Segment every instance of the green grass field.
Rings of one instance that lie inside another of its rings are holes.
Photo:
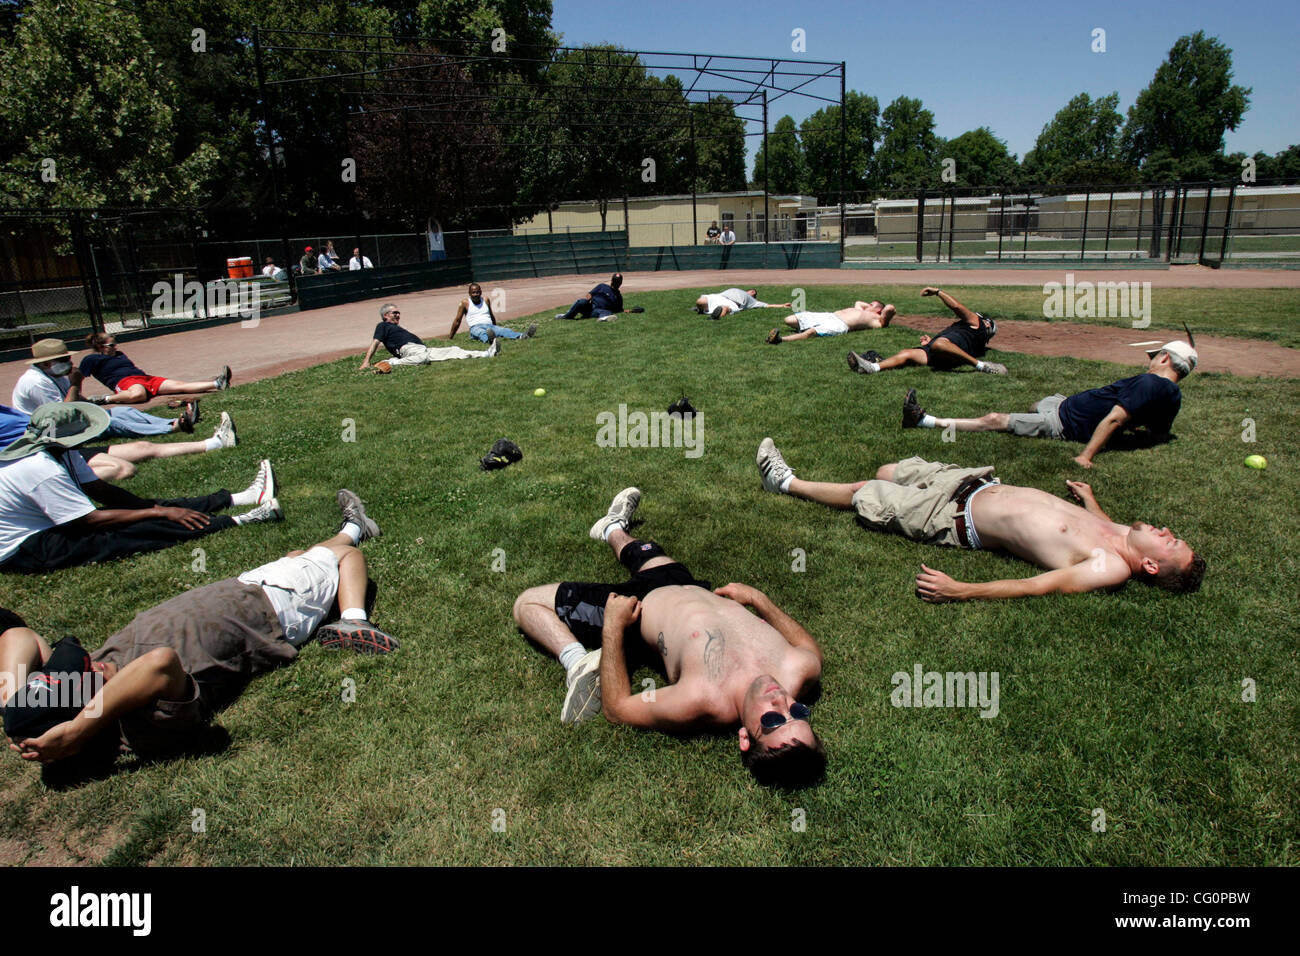
[[[242,444],[234,451],[147,464],[129,487],[146,496],[245,486],[262,456],[275,461],[287,521],[207,537],[203,572],[188,547],[36,578],[3,578],[4,601],[51,639],[73,632],[94,646],[144,608],[328,536],[337,529],[336,488],[358,490],[385,533],[363,547],[380,590],[374,619],[404,642],[400,653],[382,660],[306,648],[295,665],[261,677],[218,720],[231,739],[222,752],[147,766],[125,758],[116,776],[67,791],[46,790],[34,766],[0,760],[0,846],[8,863],[99,861],[111,864],[1153,864],[1298,864],[1300,679],[1294,597],[1300,557],[1294,534],[1300,425],[1296,383],[1198,373],[1187,380],[1176,442],[1156,449],[1104,454],[1087,477],[1114,518],[1167,524],[1209,558],[1203,591],[1179,597],[1132,583],[1119,593],[936,607],[916,600],[910,583],[921,561],[968,581],[1030,575],[1030,567],[994,554],[941,550],[861,530],[849,514],[761,491],[753,458],[761,437],[771,434],[801,477],[832,480],[866,478],[880,464],[914,454],[973,465],[994,462],[1004,480],[1063,492],[1077,446],[1000,436],[901,431],[897,420],[906,387],[949,415],[1026,407],[1044,394],[1102,384],[1133,370],[1094,362],[993,353],[1010,377],[911,370],[868,379],[847,372],[845,347],[893,350],[915,339],[908,328],[772,347],[761,344],[774,312],[707,323],[688,312],[693,290],[636,296],[648,313],[607,324],[543,321],[537,340],[506,344],[502,358],[361,375],[354,359],[240,387],[209,403],[236,416]],[[616,491],[632,483],[644,490],[638,534],[657,539],[702,578],[755,584],[807,627],[826,651],[824,690],[812,717],[831,757],[826,782],[800,794],[766,791],[750,781],[730,737],[675,738],[594,722],[561,727],[562,670],[515,631],[510,606],[522,588],[559,579],[622,580],[622,568],[585,532]],[[1257,326],[1294,345],[1294,297],[1199,290],[1158,299],[1170,318],[1247,334]],[[704,414],[704,451],[596,447],[598,412],[662,409],[684,392]],[[892,673],[924,669],[1000,673],[1001,713],[891,707]],[[476,459],[501,435],[523,446],[523,463],[482,473]],[[1005,316],[1027,308],[1040,290],[985,290],[980,304]],[[844,291],[810,288],[809,309],[834,308]],[[1270,458],[1266,472],[1242,467],[1249,452]],[[1245,417],[1256,421],[1257,443],[1241,442]],[[794,548],[806,551],[806,571],[792,571]],[[1106,832],[1093,832],[1094,809],[1105,810]],[[1257,701],[1242,702],[1245,678],[1257,686]],[[346,680],[355,681],[355,703],[341,701]],[[506,571],[491,570],[499,547]]]

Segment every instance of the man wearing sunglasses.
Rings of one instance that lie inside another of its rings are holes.
[[[825,751],[810,722],[810,709],[797,699],[816,690],[822,670],[822,652],[808,632],[756,588],[734,582],[714,590],[651,541],[634,539],[627,530],[642,496],[638,488],[623,489],[607,512],[588,532],[593,539],[605,541],[633,577],[620,585],[564,581],[532,588],[518,596],[513,617],[524,634],[556,657],[566,669],[567,692],[560,718],[566,723],[578,722],[601,711],[610,722],[674,733],[708,730],[736,731],[743,763],[761,783],[786,787],[805,786],[819,779],[825,768]],[[670,682],[666,687],[631,687],[625,643],[647,650]]]

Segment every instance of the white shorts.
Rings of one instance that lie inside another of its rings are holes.
[[[736,302],[721,294],[706,294],[706,313],[710,313],[715,309],[719,307],[724,307],[730,312],[735,312],[742,311],[743,307],[737,304]]]
[[[325,619],[335,601],[339,579],[338,559],[331,550],[318,546],[298,556],[282,558],[241,574],[238,579],[242,583],[260,585],[274,608],[287,640],[296,647],[305,643]]]
[[[849,331],[847,324],[834,313],[799,312],[794,314],[799,324],[799,331],[814,330],[818,336],[831,336],[843,334]]]

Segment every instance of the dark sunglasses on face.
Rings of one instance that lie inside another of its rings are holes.
[[[760,722],[764,730],[772,731],[786,724],[787,720],[786,716],[776,711],[771,711],[762,715]],[[790,706],[790,720],[809,720],[811,712],[809,707],[801,703],[796,702]]]

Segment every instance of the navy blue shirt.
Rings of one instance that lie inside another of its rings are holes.
[[[386,348],[394,357],[398,357],[402,346],[413,343],[418,344],[423,344],[421,339],[413,333],[397,324],[381,321],[376,327],[373,337],[386,347]]]
[[[127,377],[136,376],[147,376],[122,353],[118,353],[111,356],[98,353],[91,353],[82,359],[79,367],[84,376],[97,378],[106,388],[115,390],[118,382]]]
[[[623,311],[623,300],[620,292],[605,283],[600,283],[590,291],[591,301],[594,308],[613,313],[619,313]]]
[[[1070,396],[1060,406],[1058,412],[1066,439],[1085,443],[1090,440],[1097,427],[1116,404],[1121,405],[1130,416],[1125,428],[1145,426],[1156,435],[1168,435],[1181,406],[1181,392],[1178,385],[1163,377],[1148,372]]]

